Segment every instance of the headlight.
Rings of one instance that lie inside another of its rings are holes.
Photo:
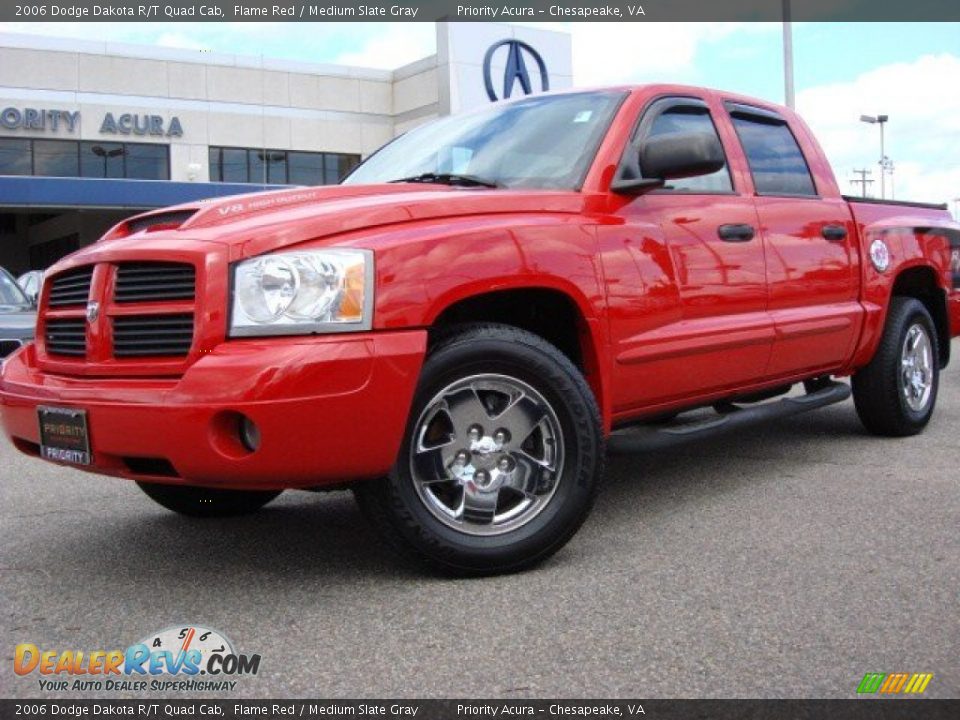
[[[373,282],[373,254],[367,250],[330,249],[269,254],[238,263],[233,269],[233,291],[230,336],[301,334],[370,330],[371,325]]]

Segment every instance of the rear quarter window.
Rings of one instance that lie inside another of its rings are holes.
[[[787,125],[781,122],[756,119],[734,115],[732,121],[748,161],[756,190],[758,194],[816,196],[816,190],[808,167],[798,143]]]

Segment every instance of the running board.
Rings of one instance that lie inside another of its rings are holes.
[[[760,423],[791,416],[844,401],[850,397],[851,389],[846,383],[831,382],[820,389],[802,396],[791,397],[750,407],[741,408],[730,413],[683,425],[657,428],[633,428],[612,434],[608,441],[608,449],[611,454],[629,454],[671,447],[692,440],[721,434]]]

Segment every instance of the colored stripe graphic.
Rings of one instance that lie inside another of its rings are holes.
[[[908,673],[891,673],[883,684],[880,689],[880,694],[892,694],[899,693],[908,678]]]
[[[857,693],[876,693],[885,677],[885,673],[866,673],[863,679],[857,689]]]
[[[916,694],[923,693],[931,680],[932,680],[933,674],[931,673],[916,674],[917,680],[912,690],[908,690],[907,692],[911,692]]]
[[[887,694],[920,694],[925,691],[933,677],[933,673],[866,673],[855,691],[860,694],[870,694],[874,693]]]

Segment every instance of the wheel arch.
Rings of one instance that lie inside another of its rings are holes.
[[[610,431],[610,416],[609,389],[604,381],[605,352],[599,321],[591,316],[585,298],[578,298],[576,294],[553,285],[533,285],[479,290],[473,293],[462,294],[445,304],[438,305],[428,324],[431,345],[444,335],[444,331],[457,325],[480,322],[490,322],[513,326],[535,334],[557,347],[584,375],[601,411],[605,433]]]
[[[948,306],[948,295],[940,286],[936,269],[926,264],[918,264],[901,269],[895,277],[891,291],[891,297],[910,297],[918,300],[925,306],[933,319],[937,335],[940,368],[945,368],[950,360],[951,339]]]

